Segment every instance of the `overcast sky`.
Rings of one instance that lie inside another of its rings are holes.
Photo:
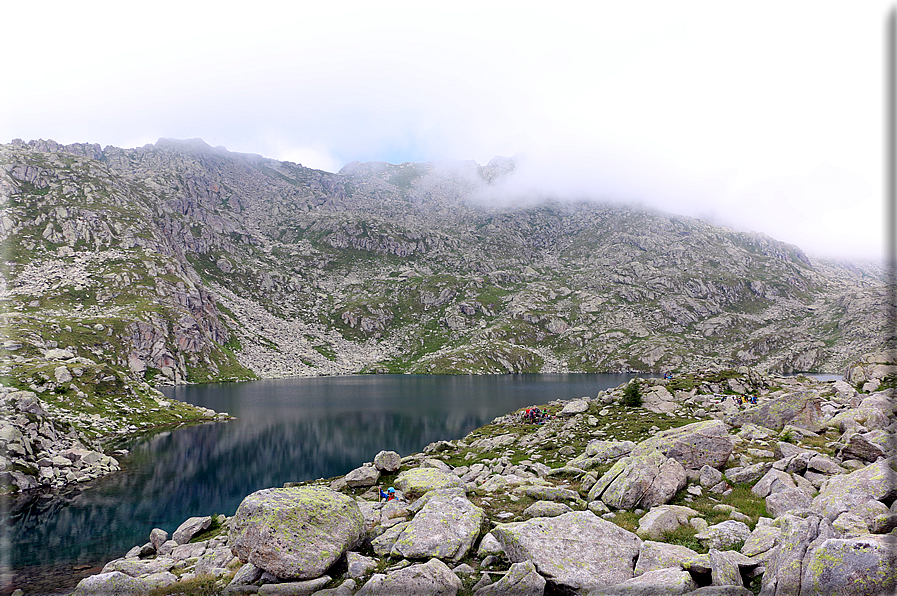
[[[5,6],[0,32],[6,56],[0,104],[0,142],[41,138],[134,148],[162,137],[201,138],[210,144],[336,172],[349,161],[490,160],[494,155],[521,156],[514,192],[630,201],[740,229],[758,231],[800,246],[813,256],[878,257],[883,247],[885,21],[893,2],[761,1],[757,2],[618,1],[582,2],[448,2],[428,7],[423,2],[262,2],[237,3],[15,2]]]

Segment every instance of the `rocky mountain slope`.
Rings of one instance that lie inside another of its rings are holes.
[[[131,379],[128,389],[170,383],[365,372],[465,373],[682,370],[711,363],[729,366],[745,364],[772,371],[810,370],[840,372],[849,360],[884,343],[884,286],[881,268],[811,260],[799,249],[759,234],[735,232],[694,219],[610,204],[548,200],[508,207],[489,200],[513,172],[513,161],[497,158],[484,167],[471,162],[417,164],[351,163],[335,174],[188,141],[163,140],[137,149],[17,141],[0,147],[0,240],[3,250],[0,296],[5,337],[0,356],[6,386],[57,395],[71,389],[46,372],[48,350],[63,349],[109,366]]]

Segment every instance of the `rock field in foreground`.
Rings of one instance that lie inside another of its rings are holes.
[[[897,485],[889,454],[896,426],[889,364],[870,357],[849,372],[847,381],[821,382],[806,378],[763,377],[744,368],[731,375],[697,374],[671,380],[640,379],[643,407],[622,406],[623,386],[588,397],[544,405],[551,416],[541,424],[526,423],[521,410],[498,418],[460,440],[437,442],[395,464],[398,454],[383,452],[344,477],[293,484],[248,495],[234,517],[192,518],[170,537],[156,528],[149,539],[80,584],[74,594],[139,593],[172,594],[414,595],[671,594],[852,595],[893,594],[897,577]],[[379,501],[377,487],[395,486],[400,498],[389,502]],[[758,404],[735,403],[734,394],[758,396]]]

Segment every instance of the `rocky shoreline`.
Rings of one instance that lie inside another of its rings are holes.
[[[521,410],[501,417],[457,441],[439,441],[408,457],[386,451],[344,476],[262,490],[246,497],[234,516],[189,518],[172,535],[155,528],[144,543],[81,582],[73,594],[292,594],[297,595],[498,594],[723,594],[732,595],[893,594],[897,573],[897,487],[891,454],[895,429],[893,359],[885,353],[868,356],[849,369],[845,381],[821,382],[803,377],[768,377],[747,369],[698,373],[670,379],[638,379],[642,406],[624,405],[625,385],[593,396],[542,405],[549,417],[540,424],[529,423]],[[383,501],[377,487],[395,486],[398,499]]]

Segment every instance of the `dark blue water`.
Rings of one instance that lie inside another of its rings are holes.
[[[26,495],[8,502],[0,528],[0,572],[12,573],[17,579],[0,580],[0,593],[8,593],[13,587],[40,587],[42,592],[75,584],[87,571],[72,573],[75,566],[100,564],[124,554],[130,547],[147,542],[150,530],[156,526],[171,533],[187,517],[217,513],[232,515],[243,498],[251,492],[289,482],[342,475],[372,458],[381,450],[393,450],[405,455],[419,451],[431,441],[457,439],[498,416],[525,406],[596,394],[599,390],[624,383],[634,375],[578,374],[548,374],[544,375],[459,376],[375,375],[271,380],[246,383],[174,387],[164,391],[170,397],[232,414],[236,420],[175,429],[127,443],[131,455],[119,459],[124,470],[64,494]]]

